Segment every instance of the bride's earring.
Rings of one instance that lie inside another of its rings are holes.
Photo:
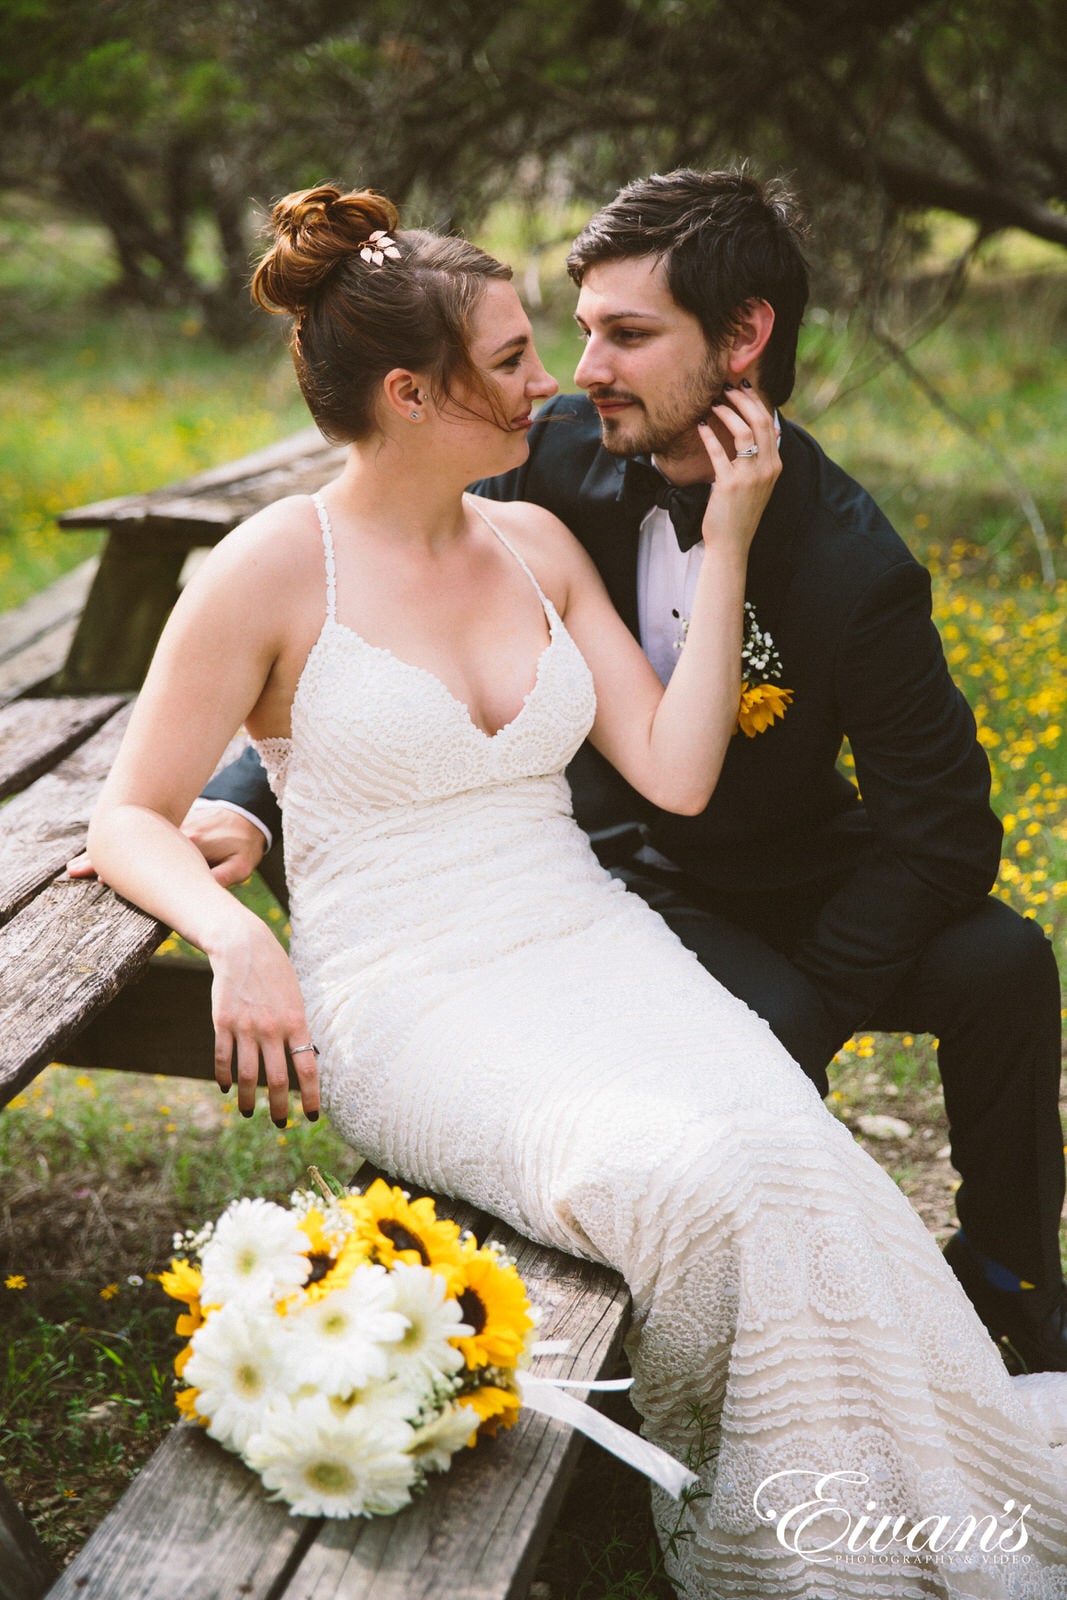
[[[409,413],[412,420],[420,420],[420,413],[416,411],[413,411]]]

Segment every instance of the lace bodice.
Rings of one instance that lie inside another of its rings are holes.
[[[596,703],[590,672],[553,605],[527,565],[479,506],[478,513],[526,573],[545,611],[550,637],[538,660],[534,682],[515,718],[490,736],[473,721],[466,705],[433,673],[367,641],[337,618],[336,567],[331,527],[322,497],[314,496],[323,537],[326,575],[326,609],[322,630],[309,655],[294,696],[291,738],[255,741],[279,801],[284,803],[292,771],[313,770],[317,787],[333,772],[345,778],[331,797],[345,815],[334,813],[334,832],[398,805],[431,806],[461,792],[561,773],[592,726]],[[325,820],[317,809],[316,827]],[[422,692],[410,693],[414,682]]]

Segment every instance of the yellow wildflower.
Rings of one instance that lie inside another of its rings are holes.
[[[106,1301],[111,1300],[120,1293],[118,1282],[112,1282],[99,1291],[100,1297]]]
[[[27,1280],[25,1276],[21,1274],[10,1274],[5,1280],[4,1287],[9,1290],[24,1290],[27,1286]]]

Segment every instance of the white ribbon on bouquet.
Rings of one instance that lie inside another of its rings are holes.
[[[631,1387],[633,1379],[583,1380],[538,1377],[522,1371],[515,1371],[523,1406],[573,1427],[627,1464],[633,1467],[678,1499],[686,1488],[698,1481],[698,1476],[666,1451],[620,1425],[568,1391],[575,1389],[590,1391],[624,1391]],[[566,1341],[540,1341],[532,1347],[532,1356],[563,1354],[569,1349]]]

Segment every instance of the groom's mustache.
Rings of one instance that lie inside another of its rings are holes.
[[[623,391],[590,389],[586,391],[587,397],[593,404],[619,402],[636,405],[644,408],[643,402],[633,394]]]

